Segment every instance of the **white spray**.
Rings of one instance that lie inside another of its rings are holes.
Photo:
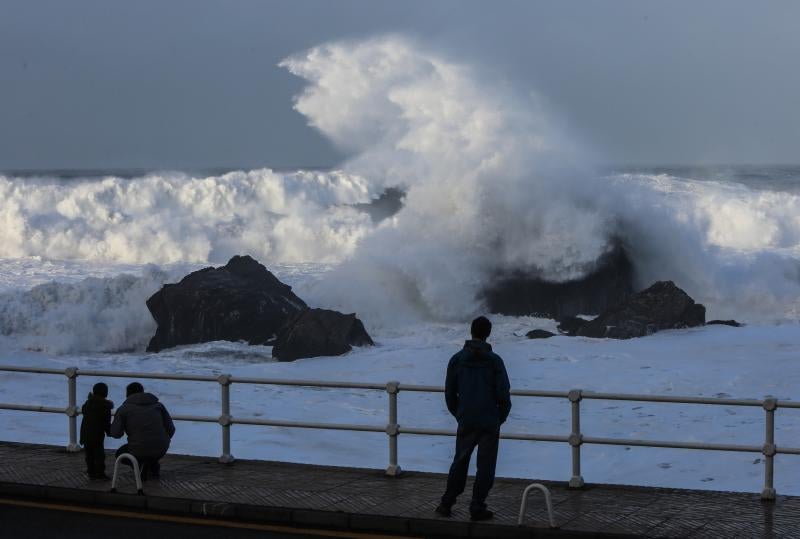
[[[355,153],[344,169],[379,186],[402,186],[407,190],[406,205],[398,215],[361,242],[350,260],[313,292],[319,300],[344,309],[356,309],[376,324],[392,324],[406,318],[464,319],[481,310],[480,292],[495,275],[506,270],[523,270],[557,282],[584,275],[617,236],[632,253],[641,287],[660,279],[673,279],[699,300],[709,303],[710,315],[779,318],[797,313],[799,304],[800,198],[784,193],[756,193],[744,188],[650,176],[601,177],[583,165],[586,159],[561,126],[545,113],[535,96],[522,98],[508,87],[400,37],[392,36],[355,43],[332,43],[288,59],[280,64],[309,83],[295,107],[331,140]]]

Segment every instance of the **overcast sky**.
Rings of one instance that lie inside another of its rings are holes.
[[[331,166],[344,158],[292,109],[292,100],[303,84],[276,64],[288,55],[332,39],[364,37],[391,31],[408,34],[460,61],[485,66],[524,92],[535,91],[611,164],[737,163],[800,163],[800,1],[620,1],[514,1],[242,0],[72,1],[0,0],[0,169],[136,167],[162,168]]]

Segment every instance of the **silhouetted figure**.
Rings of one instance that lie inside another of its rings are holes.
[[[96,383],[81,409],[82,417],[80,428],[80,444],[84,446],[85,459],[87,468],[87,473],[90,479],[108,479],[105,473],[105,462],[104,439],[106,434],[110,434],[111,412],[115,404],[106,398],[108,394],[108,386],[103,383]]]
[[[471,327],[472,339],[465,342],[464,348],[450,359],[447,369],[445,392],[446,403],[449,411],[458,421],[455,455],[449,472],[446,490],[436,511],[439,515],[449,517],[457,498],[465,489],[468,467],[473,450],[477,447],[477,472],[469,509],[472,520],[485,520],[493,518],[493,512],[488,510],[485,501],[494,481],[499,440],[500,425],[506,421],[511,408],[509,379],[502,359],[492,349],[486,341],[491,332],[491,323],[487,318],[480,316],[473,321]]]
[[[127,386],[126,391],[127,398],[121,407],[117,410],[110,431],[110,435],[115,438],[120,438],[126,433],[129,441],[117,450],[116,456],[125,453],[130,453],[140,462],[142,479],[146,480],[150,476],[158,479],[160,472],[159,459],[165,455],[175,432],[175,428],[169,413],[154,395],[144,392],[143,386],[136,381]]]

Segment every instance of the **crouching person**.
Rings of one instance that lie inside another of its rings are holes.
[[[166,454],[175,431],[174,425],[169,413],[153,394],[144,392],[143,386],[137,382],[133,382],[126,387],[126,400],[117,410],[110,431],[110,435],[115,438],[120,438],[127,433],[127,443],[121,446],[116,452],[116,456],[125,453],[129,453],[136,457],[141,467],[142,481],[149,477],[158,478],[160,474],[160,467],[159,460]]]

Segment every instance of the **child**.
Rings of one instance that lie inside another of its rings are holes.
[[[111,401],[106,399],[109,390],[105,383],[96,383],[81,409],[83,416],[80,429],[80,442],[84,447],[87,470],[90,479],[109,479],[105,472],[105,463],[104,436],[109,433],[111,416],[111,411],[114,405]]]

